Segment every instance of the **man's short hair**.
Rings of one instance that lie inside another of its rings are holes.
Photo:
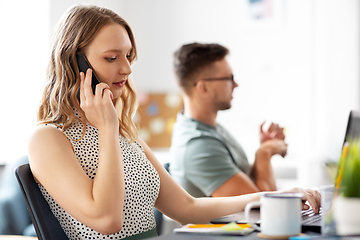
[[[196,75],[204,68],[210,65],[215,62],[223,59],[229,52],[227,48],[219,44],[209,44],[193,43],[182,45],[174,54],[174,70],[179,86],[188,94],[190,91],[190,87],[192,87],[194,83]]]

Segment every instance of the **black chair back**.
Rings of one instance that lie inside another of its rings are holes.
[[[156,223],[157,227],[156,225],[157,234],[160,236],[162,231],[163,221],[163,216],[162,212],[161,212],[155,208],[153,209]],[[166,163],[162,166],[169,172],[169,168],[170,164],[168,163]]]
[[[47,202],[43,196],[32,174],[29,164],[23,164],[15,169],[15,174],[23,194],[31,219],[33,223],[39,240],[66,240],[68,239],[55,216],[53,214]]]

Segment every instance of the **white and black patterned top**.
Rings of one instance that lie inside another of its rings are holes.
[[[160,179],[157,172],[151,163],[147,158],[141,145],[137,142],[129,143],[124,137],[119,134],[119,141],[123,155],[123,159],[125,183],[125,197],[123,213],[123,227],[120,232],[110,235],[103,235],[90,228],[78,221],[57,204],[44,187],[39,184],[40,190],[49,204],[53,213],[59,221],[68,238],[72,240],[85,239],[120,239],[147,231],[156,227],[153,208],[159,192],[160,186]],[[87,125],[85,136],[79,141],[73,141],[81,138],[83,126],[80,122],[71,126],[63,132],[70,141],[73,146],[76,156],[85,172],[89,178],[94,179],[98,165],[98,130],[91,125]]]

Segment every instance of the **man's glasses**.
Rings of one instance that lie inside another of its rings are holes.
[[[216,78],[206,78],[201,80],[208,81],[225,81],[227,80],[232,81],[233,85],[235,81],[234,79],[234,75],[232,73],[232,75],[228,77]],[[196,87],[197,82],[194,84]]]

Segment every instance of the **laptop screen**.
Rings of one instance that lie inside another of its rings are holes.
[[[360,111],[356,111],[352,110],[349,115],[349,117],[346,132],[344,139],[344,143],[350,140],[359,138],[360,136]]]

